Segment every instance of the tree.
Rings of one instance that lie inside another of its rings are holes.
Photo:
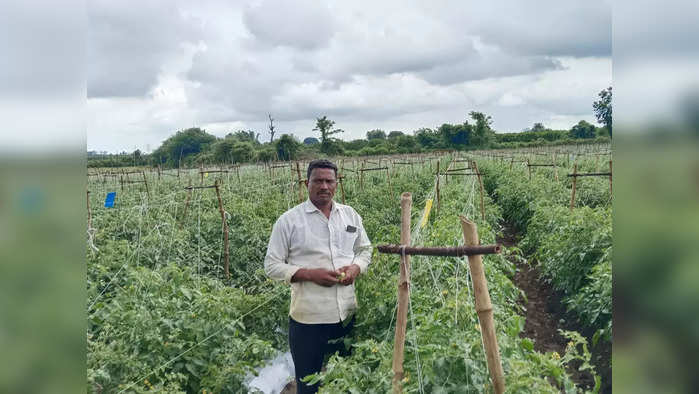
[[[200,152],[208,149],[210,145],[216,141],[216,137],[199,128],[190,128],[188,129],[179,131],[174,135],[165,140],[154,152],[154,156],[164,158],[169,165],[177,166],[181,160],[183,160],[189,156],[197,154]]]
[[[287,161],[295,159],[300,146],[300,143],[296,141],[293,137],[287,134],[283,134],[276,142],[276,147],[277,157],[281,160]]]
[[[439,135],[433,130],[429,128],[420,128],[414,132],[415,137],[420,145],[425,148],[434,148],[438,147],[440,140]]]
[[[227,138],[217,141],[212,145],[213,155],[214,160],[218,162],[228,162],[232,160],[232,154],[233,148],[237,142],[234,138]]]
[[[596,117],[598,121],[598,123],[603,124],[607,127],[610,137],[612,137],[612,88],[611,86],[599,92],[598,96],[600,97],[600,100],[593,102],[593,109]]]
[[[596,133],[595,126],[589,123],[582,119],[580,122],[571,128],[569,134],[571,138],[594,138]]]
[[[232,138],[237,140],[241,142],[250,142],[254,144],[259,144],[259,133],[256,134],[254,131],[250,130],[244,131],[246,130],[239,130],[234,133],[230,133],[226,135],[226,139]]]
[[[471,144],[480,147],[489,147],[495,140],[495,133],[491,128],[492,120],[491,116],[488,116],[481,112],[471,111],[468,115],[477,123],[473,126],[471,140]]]
[[[534,123],[533,127],[531,129],[532,132],[542,132],[548,129],[541,123],[537,122],[538,123]]]
[[[444,146],[458,148],[468,145],[471,137],[471,125],[467,123],[454,125],[452,124],[444,124],[439,127],[438,132],[444,144]]]
[[[135,165],[139,165],[140,161],[141,163],[142,154],[140,150],[141,149],[137,149],[133,152],[134,164]]]
[[[270,143],[274,141],[273,140],[275,132],[275,128],[273,124],[274,119],[272,118],[271,114],[268,114],[268,115],[270,122],[269,128],[270,138]]]
[[[376,129],[366,132],[367,140],[373,140],[378,139],[385,140],[386,138],[386,133],[382,130],[378,129]]]
[[[388,138],[391,139],[406,135],[403,132],[399,131],[392,131],[388,134]]]
[[[332,153],[335,149],[332,143],[334,139],[331,136],[338,133],[345,132],[341,129],[332,129],[336,122],[328,119],[325,115],[321,118],[317,118],[316,126],[313,131],[320,131],[321,148],[321,152],[326,153]]]
[[[308,145],[315,145],[320,143],[318,139],[314,137],[308,137],[303,140],[303,144]]]

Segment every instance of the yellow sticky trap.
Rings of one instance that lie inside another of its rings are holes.
[[[421,228],[424,228],[427,223],[431,209],[433,201],[432,199],[427,199],[426,202],[425,207],[420,225]]]

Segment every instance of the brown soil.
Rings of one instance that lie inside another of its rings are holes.
[[[591,343],[591,333],[586,333],[579,325],[575,324],[574,319],[566,315],[565,306],[561,302],[562,295],[554,291],[549,284],[540,279],[540,273],[536,265],[530,265],[513,257],[509,259],[516,265],[517,270],[513,279],[517,287],[525,293],[527,299],[521,298],[520,302],[525,308],[525,327],[520,336],[532,339],[536,351],[543,352],[557,352],[562,356],[565,352],[567,340],[559,334],[558,329],[572,330],[577,331],[587,337],[589,343]],[[611,357],[611,345],[599,344],[591,349],[593,365],[602,379],[601,393],[611,393],[611,370],[608,365]],[[573,381],[580,387],[591,390],[594,386],[594,380],[588,372],[579,370],[575,364],[567,369]],[[518,236],[507,223],[502,234],[496,241],[507,247],[516,246],[518,242]]]

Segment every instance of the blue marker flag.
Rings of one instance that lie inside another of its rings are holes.
[[[116,196],[116,192],[109,192],[106,197],[104,206],[109,208],[110,207],[114,207],[115,198]]]

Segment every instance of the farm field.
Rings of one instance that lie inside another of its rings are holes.
[[[287,350],[289,286],[267,279],[262,266],[271,229],[277,217],[306,197],[301,183],[307,163],[293,162],[241,167],[211,165],[201,169],[91,169],[88,175],[87,272],[87,375],[89,392],[184,392],[245,393],[256,371]],[[334,198],[351,206],[361,215],[372,245],[400,243],[400,196],[404,191],[412,194],[411,245],[450,246],[463,245],[459,214],[477,223],[481,244],[493,244],[506,233],[515,234],[516,245],[507,245],[501,253],[483,257],[507,391],[529,393],[610,392],[609,355],[600,357],[594,350],[611,346],[612,256],[611,194],[609,145],[513,151],[484,151],[337,159],[343,178]],[[403,391],[425,393],[492,392],[466,257],[412,256],[411,288],[405,348]],[[321,392],[387,393],[391,391],[393,344],[396,316],[399,256],[374,251],[370,270],[357,281],[358,314],[349,357],[332,356],[324,372],[312,378],[321,382]],[[541,282],[552,289],[566,319],[558,334],[565,345],[563,350],[547,350],[527,333],[526,293],[516,284],[517,273],[535,266]],[[104,207],[108,192],[116,192],[114,207]],[[474,171],[476,163],[483,186],[482,194],[478,176],[454,174]],[[228,231],[228,249],[224,248],[226,226]],[[571,177],[570,173],[598,175]]]

